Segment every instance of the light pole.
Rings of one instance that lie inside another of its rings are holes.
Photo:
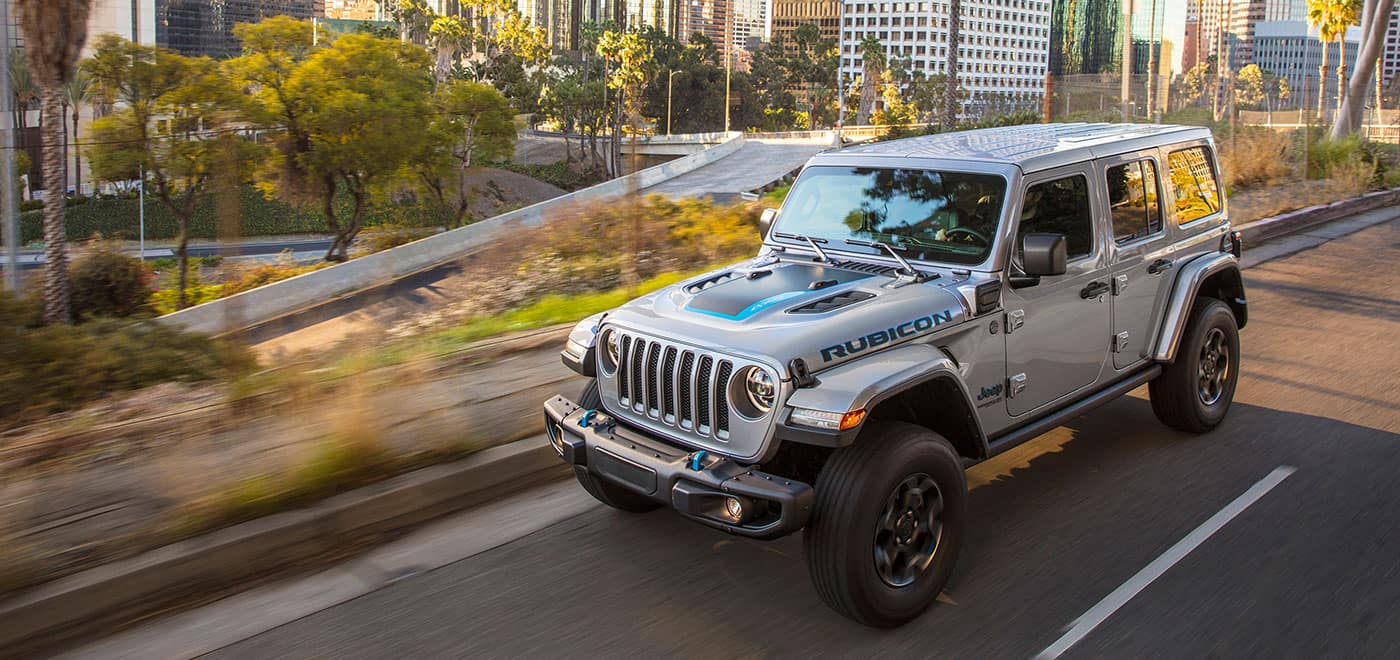
[[[668,75],[667,117],[667,129],[666,133],[669,138],[672,134],[672,105],[673,77],[680,71],[671,71]]]
[[[844,14],[845,2],[842,0],[840,7],[838,33],[838,53],[837,80],[838,114],[835,127],[837,143],[839,148],[844,119],[844,76],[843,72],[844,64]]]
[[[731,52],[733,44],[732,17],[732,8],[726,12],[724,58],[725,56],[725,109],[724,132],[727,134],[730,130],[731,70]]]

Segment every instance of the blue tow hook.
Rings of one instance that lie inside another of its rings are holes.
[[[598,411],[591,409],[585,412],[579,422],[579,426],[586,428],[588,427]]]
[[[700,450],[691,455],[689,469],[693,471],[700,471],[702,468],[701,461],[708,453],[704,450]]]

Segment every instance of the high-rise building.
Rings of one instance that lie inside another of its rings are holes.
[[[1049,70],[1054,75],[1106,74],[1120,72],[1123,53],[1122,33],[1124,22],[1122,0],[1054,0],[1052,4],[1051,33],[1049,45]],[[1133,73],[1146,73],[1149,62],[1162,62],[1162,42],[1171,40],[1164,32],[1168,0],[1134,0],[1129,24],[1133,42]]]
[[[745,70],[749,54],[770,38],[769,12],[769,0],[731,0],[733,18],[730,37],[737,55],[744,63]]]
[[[1200,17],[1200,6],[1198,0],[1188,0],[1184,22],[1184,30],[1182,50],[1182,72],[1193,69],[1204,59],[1201,52]]]
[[[812,24],[817,25],[823,38],[836,40],[841,31],[842,0],[771,0],[771,19],[770,38],[780,37],[786,41],[790,41],[794,32],[803,25]]]
[[[156,44],[156,0],[94,0],[88,20],[88,39],[84,48],[83,57],[89,55],[97,37],[104,34],[115,34],[134,42],[149,45]]]
[[[324,16],[331,19],[365,21],[385,20],[386,16],[382,6],[378,0],[325,0]]]
[[[1031,102],[1043,97],[1050,35],[1050,2],[1039,0],[962,0],[958,71],[958,80],[974,102],[988,95],[1004,95]],[[949,4],[943,0],[871,1],[847,1],[843,29],[841,65],[845,80],[854,80],[862,72],[863,62],[860,46],[863,39],[871,35],[881,42],[887,58],[909,59],[911,70],[929,75],[946,74],[949,49]]]
[[[1319,66],[1322,62],[1322,45],[1315,31],[1304,21],[1264,21],[1255,25],[1254,61],[1260,68],[1287,81],[1290,93],[1286,106],[1317,108]],[[1343,41],[1345,61],[1348,69],[1355,67],[1359,38],[1359,29],[1353,28],[1348,30]],[[1335,79],[1336,45],[1329,45],[1329,71],[1325,78],[1328,107],[1335,107],[1336,84]]]
[[[314,18],[318,4],[324,13],[324,0],[155,0],[155,22],[156,41],[160,46],[186,55],[222,58],[236,56],[241,48],[233,33],[233,26],[240,23],[255,23],[272,16],[286,15],[301,19]]]
[[[1396,5],[1392,12],[1382,48],[1380,73],[1383,85],[1389,85],[1396,73],[1400,71],[1400,5]]]
[[[683,43],[688,43],[695,34],[702,35],[714,44],[721,54],[732,54],[732,42],[729,38],[731,11],[731,0],[678,0],[678,15],[674,37]]]

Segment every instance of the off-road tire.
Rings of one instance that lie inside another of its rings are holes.
[[[618,486],[598,479],[583,467],[575,466],[574,471],[579,484],[591,495],[600,502],[612,508],[631,513],[643,513],[657,509],[660,505],[651,499]],[[578,399],[578,405],[586,409],[601,410],[601,400],[596,379],[590,379]]]
[[[921,427],[899,421],[868,424],[854,444],[836,451],[825,464],[815,484],[816,498],[812,519],[803,535],[811,578],[819,595],[833,610],[860,623],[881,628],[896,627],[918,616],[937,599],[953,570],[964,533],[967,502],[966,478],[960,457],[944,437]],[[905,482],[924,476],[930,477],[937,487],[942,500],[941,528],[929,563],[905,586],[891,586],[876,567],[877,529],[888,505]]]
[[[1200,297],[1195,301],[1174,362],[1166,366],[1161,374],[1148,385],[1153,412],[1160,421],[1171,428],[1190,433],[1203,433],[1211,430],[1224,419],[1232,402],[1239,374],[1240,352],[1238,329],[1233,313],[1226,304],[1214,298]],[[1202,384],[1222,368],[1227,370],[1214,387],[1214,400],[1208,403],[1210,388]],[[1208,343],[1214,340],[1226,350],[1223,358],[1209,349]],[[1213,362],[1209,375],[1202,369],[1205,362]],[[1217,356],[1217,360],[1208,360],[1211,355]]]

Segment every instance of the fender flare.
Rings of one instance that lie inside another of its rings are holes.
[[[961,401],[947,403],[962,406],[975,427],[979,449],[986,455],[986,437],[976,410],[963,382],[963,375],[957,363],[941,350],[928,344],[914,344],[895,347],[860,360],[849,362],[817,374],[818,386],[796,390],[788,399],[780,423],[787,440],[826,446],[845,446],[854,441],[864,423],[842,432],[822,432],[788,424],[787,417],[793,407],[841,413],[858,410],[872,411],[882,402],[918,386],[940,378],[949,379],[961,396]]]
[[[1244,303],[1242,280],[1239,275],[1239,259],[1230,253],[1216,253],[1192,260],[1182,267],[1175,280],[1152,357],[1157,362],[1170,363],[1174,360],[1195,300],[1203,283],[1214,275],[1231,270],[1235,272],[1236,281],[1240,283],[1239,301],[1224,301],[1242,307]]]

